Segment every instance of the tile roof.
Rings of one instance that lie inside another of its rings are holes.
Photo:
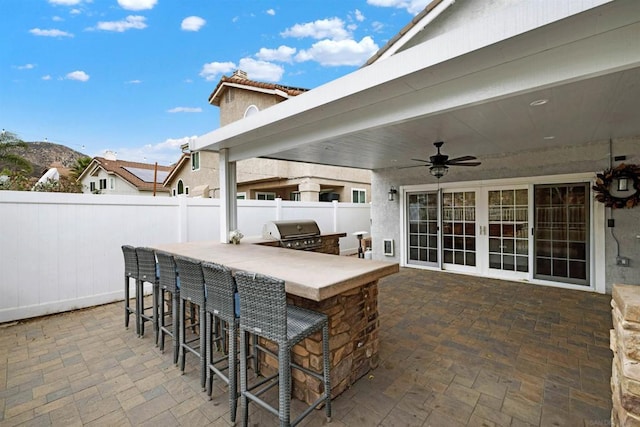
[[[116,175],[128,182],[141,191],[153,191],[154,187],[153,179],[151,174],[151,180],[145,180],[147,174],[139,173],[133,173],[137,170],[143,171],[154,172],[155,165],[151,164],[127,161],[123,160],[111,160],[101,157],[94,157],[92,163],[86,170],[93,170],[98,166],[102,168],[106,171]],[[162,186],[163,181],[165,176],[169,174],[173,168],[172,166],[164,166],[158,165],[156,170],[160,173],[157,180],[156,192],[168,192],[171,190]]]
[[[226,86],[233,84],[243,86],[249,89],[253,88],[272,91],[279,91],[284,93],[287,97],[296,96],[309,90],[307,89],[288,86],[272,83],[259,82],[246,78],[246,73],[237,70],[232,76],[223,76],[209,97],[209,103],[212,105],[219,106]]]

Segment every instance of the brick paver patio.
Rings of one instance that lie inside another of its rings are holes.
[[[612,356],[608,342],[611,325],[610,296],[437,272],[402,269],[400,273],[380,281],[380,366],[334,400],[333,426],[600,426],[609,424],[611,406],[610,377]],[[80,425],[229,426],[226,388],[218,387],[211,402],[200,389],[196,365],[192,357],[184,375],[171,363],[171,352],[160,353],[154,345],[151,332],[141,339],[123,326],[122,302],[103,306],[0,326],[0,425]],[[276,419],[258,408],[251,415],[251,425],[277,425]],[[323,411],[316,411],[302,425],[315,426],[324,424]]]

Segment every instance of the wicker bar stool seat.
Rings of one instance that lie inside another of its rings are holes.
[[[140,336],[140,326],[138,318],[138,305],[139,301],[138,296],[138,289],[140,286],[138,278],[138,261],[135,249],[132,245],[123,245],[121,248],[123,253],[125,266],[124,275],[124,303],[125,327],[129,328],[130,316],[133,313],[136,327],[136,334]],[[134,279],[134,286],[135,306],[131,307],[130,292],[131,279]]]
[[[179,331],[180,317],[179,313],[180,301],[179,277],[173,255],[156,250],[156,256],[159,268],[159,296],[158,301],[159,305],[158,318],[158,344],[161,351],[164,352],[165,337],[168,336],[172,338],[173,344],[173,363],[178,364],[179,348],[179,342],[178,337]],[[171,319],[170,323],[166,323],[167,314],[165,310],[165,300],[167,296],[171,298],[170,311],[169,315]]]
[[[186,353],[190,352],[199,359],[201,380],[201,386],[204,390],[206,379],[206,342],[205,305],[206,301],[204,279],[201,262],[190,258],[178,256],[174,256],[175,261],[180,279],[179,336],[179,351],[180,369],[184,374],[185,368],[185,361]],[[185,314],[187,301],[199,307],[199,316],[197,320],[191,315],[188,325]],[[189,338],[186,337],[187,326],[193,330],[199,329],[197,336]]]
[[[241,387],[241,403],[243,414],[243,425],[248,426],[248,404],[251,400],[278,417],[282,426],[293,426],[302,421],[305,416],[324,403],[328,423],[331,419],[331,398],[328,318],[325,314],[286,304],[285,281],[262,275],[248,272],[239,272],[235,274],[240,300],[240,332],[248,332],[272,341],[278,345],[278,354],[274,354],[262,346],[256,346],[259,350],[270,354],[278,359],[279,370],[275,375],[261,379],[249,386],[247,374],[246,345],[246,334],[240,333],[241,345],[240,367]],[[318,379],[323,383],[323,394],[292,421],[290,412],[291,402],[291,371],[292,367]],[[323,349],[323,373],[316,373],[291,361],[291,350],[293,346],[320,330],[322,331]],[[259,396],[278,384],[279,401],[277,409]]]
[[[139,278],[140,286],[138,287],[139,307],[138,317],[140,324],[140,337],[144,336],[144,326],[145,322],[149,322],[153,325],[155,343],[158,344],[158,294],[159,284],[158,269],[154,250],[149,248],[141,247],[137,247],[136,252],[138,260]],[[144,302],[144,283],[150,283],[152,286],[152,305],[145,307]],[[147,312],[151,309],[151,313]]]

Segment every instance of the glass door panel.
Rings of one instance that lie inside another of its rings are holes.
[[[588,183],[560,184],[535,186],[535,262],[534,277],[538,278],[583,285],[588,285],[589,235],[588,231],[589,217],[588,197],[589,193]]]
[[[443,192],[442,209],[443,262],[447,264],[476,267],[476,196],[475,192],[464,191],[466,192]]]
[[[407,199],[408,225],[408,264],[438,265],[438,199],[436,192],[425,192],[421,193],[409,193]]]
[[[488,192],[488,230],[489,268],[494,269],[526,273],[529,269],[529,239],[528,231],[529,227],[528,214],[528,189],[503,189],[501,190],[492,190]]]

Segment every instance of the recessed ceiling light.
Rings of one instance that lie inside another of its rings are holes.
[[[549,100],[547,99],[539,99],[534,101],[533,101],[528,105],[533,106],[540,106],[545,104],[548,103]]]
[[[544,136],[543,139],[547,140],[551,140],[555,139],[555,136],[551,135],[549,136]]]

